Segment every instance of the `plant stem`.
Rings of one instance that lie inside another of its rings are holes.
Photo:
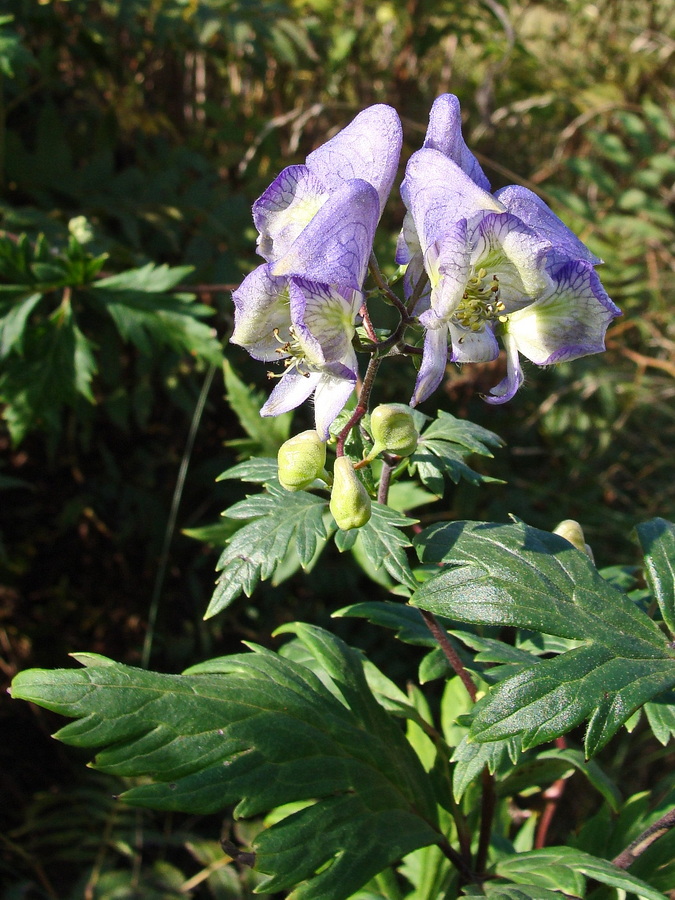
[[[445,857],[453,863],[460,873],[464,882],[473,883],[477,880],[473,872],[462,857],[450,844],[446,838],[440,838],[438,845]]]
[[[653,843],[664,835],[675,826],[675,808],[664,815],[656,822],[643,831],[641,835],[631,843],[616,857],[612,861],[614,865],[621,869],[627,870]]]
[[[377,346],[378,340],[372,324],[366,303],[364,302],[361,307],[360,312],[363,322],[364,328],[369,339]]]
[[[542,794],[546,802],[538,825],[534,843],[535,849],[541,849],[545,847],[550,826],[565,789],[566,783],[566,779],[561,778],[557,780]],[[560,737],[555,740],[555,744],[558,749],[564,749],[568,746],[564,737]]]
[[[184,487],[188,467],[201,418],[216,369],[216,365],[211,365],[208,370],[194,411],[184,452],[182,457],[174,490],[157,572],[154,583],[148,615],[148,623],[142,651],[141,667],[147,669],[149,665],[161,594],[168,565],[170,547],[176,525],[178,510]]]
[[[369,264],[369,270],[378,288],[396,308],[405,320],[409,318],[407,309],[405,305],[396,294],[392,291],[381,272],[380,268],[374,253],[371,253]]]
[[[433,614],[420,608],[420,612],[429,630],[438,643],[440,647],[451,667],[463,683],[472,702],[476,701],[477,693],[476,688],[461,660],[458,653],[452,645],[450,639]]]
[[[381,360],[375,357],[371,357],[364,378],[357,405],[351,417],[338,436],[336,447],[336,456],[344,456],[344,444],[351,430],[363,417],[368,409],[369,401],[375,377],[380,365]]]
[[[481,803],[481,816],[479,834],[479,841],[475,863],[475,869],[478,874],[482,873],[486,866],[492,832],[492,826],[496,803],[495,780],[486,766],[481,773],[483,791]]]
[[[416,284],[412,294],[409,300],[406,312],[410,316],[415,308],[429,280],[428,275],[424,270]]]
[[[383,462],[378,491],[377,501],[382,504],[386,504],[388,499],[388,495],[392,473],[396,467],[385,462]]]
[[[486,766],[482,773],[482,793],[479,841],[476,857],[475,869],[479,874],[483,871],[486,865],[492,830],[492,825],[496,804],[495,781]],[[420,610],[425,623],[438,643],[451,667],[461,680],[472,702],[476,702],[477,690],[469,674],[452,644],[449,637],[434,615],[424,610]]]

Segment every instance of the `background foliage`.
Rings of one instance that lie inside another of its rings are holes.
[[[415,508],[422,523],[464,517],[505,520],[508,512],[546,530],[565,517],[579,518],[601,564],[638,558],[630,529],[651,515],[674,517],[675,481],[673,469],[675,366],[673,199],[675,112],[670,75],[675,44],[671,0],[503,0],[390,0],[5,0],[0,19],[0,395],[0,637],[4,677],[30,665],[62,666],[68,650],[87,648],[129,662],[175,672],[204,656],[236,651],[243,637],[265,643],[272,628],[297,617],[323,624],[344,597],[368,600],[377,588],[363,573],[329,557],[309,579],[298,575],[280,588],[269,581],[206,624],[202,620],[212,588],[219,539],[232,522],[217,515],[243,498],[239,486],[216,476],[253,451],[271,456],[288,434],[288,419],[260,425],[249,383],[260,376],[234,347],[222,383],[220,346],[231,326],[229,291],[255,264],[250,204],[282,166],[296,161],[371,102],[390,102],[402,115],[407,139],[403,159],[419,144],[432,98],[449,89],[461,98],[467,138],[496,187],[513,181],[536,189],[605,261],[602,280],[625,313],[608,335],[608,354],[545,371],[530,370],[528,386],[508,408],[485,408],[477,394],[496,377],[477,366],[449,374],[443,406],[498,433],[507,444],[475,467],[506,483],[481,488],[464,480],[438,504]],[[110,800],[110,782],[82,775],[78,757],[47,740],[57,718],[5,703],[0,710],[2,793],[0,868],[8,897],[185,896],[248,897],[253,887],[249,870],[222,866],[219,818],[166,817],[122,810]],[[660,750],[648,746],[630,792],[652,786]],[[371,633],[345,619],[340,633],[381,661]],[[390,265],[402,207],[396,196],[387,211],[393,240],[378,249],[382,265]],[[584,822],[584,804],[567,810],[569,828]],[[392,378],[391,396],[411,389]],[[393,678],[397,663],[381,662]]]

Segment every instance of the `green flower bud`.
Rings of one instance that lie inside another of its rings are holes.
[[[338,526],[343,530],[348,530],[361,527],[367,523],[371,517],[371,500],[364,486],[357,476],[351,461],[348,457],[343,456],[336,459],[333,474],[334,478],[330,504],[330,510]]]
[[[304,490],[323,474],[326,458],[326,444],[320,438],[316,431],[308,430],[292,437],[281,446],[278,452],[278,475],[281,485],[288,491]]]
[[[374,446],[369,456],[373,458],[383,450],[401,457],[410,456],[415,450],[417,446],[419,435],[409,406],[393,403],[380,405],[372,412],[370,420]]]
[[[560,522],[553,532],[554,533],[564,538],[576,548],[587,554],[592,561],[595,561],[591,547],[586,543],[583,531],[579,523],[574,520],[568,519]]]

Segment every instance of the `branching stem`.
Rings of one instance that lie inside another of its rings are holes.
[[[631,843],[616,857],[612,861],[618,868],[626,870],[657,840],[663,836],[675,826],[675,808],[664,815],[656,822],[643,831],[641,835]]]
[[[374,281],[379,289],[399,312],[404,320],[409,320],[408,311],[405,305],[393,290],[392,291],[382,273],[374,253],[371,253],[369,264],[369,270]]]
[[[380,365],[381,361],[378,357],[373,356],[369,361],[365,376],[363,382],[357,405],[351,417],[338,436],[336,447],[336,455],[339,457],[344,455],[344,448],[345,442],[351,430],[363,417],[368,409],[369,401],[375,377]]]
[[[475,883],[476,877],[470,867],[461,856],[450,844],[444,837],[437,843],[445,857],[453,863],[460,873],[462,880],[466,883]]]

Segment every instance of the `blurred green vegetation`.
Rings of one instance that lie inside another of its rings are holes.
[[[504,520],[510,512],[547,530],[567,516],[582,521],[600,564],[630,562],[635,556],[630,531],[638,520],[675,513],[675,322],[673,316],[675,129],[673,0],[139,0],[3,0],[0,18],[0,338],[0,396],[5,406],[0,438],[0,646],[4,678],[27,665],[62,665],[67,651],[88,649],[138,664],[150,623],[154,666],[173,672],[204,656],[237,650],[242,637],[265,642],[275,624],[298,617],[323,623],[345,594],[369,596],[378,587],[331,557],[308,581],[298,576],[280,588],[264,585],[257,595],[204,624],[217,553],[180,533],[210,526],[243,489],[214,480],[252,440],[224,401],[217,341],[228,338],[232,313],[229,292],[256,263],[250,205],[280,169],[302,158],[370,103],[390,102],[402,116],[406,140],[402,164],[421,141],[432,99],[447,90],[461,97],[466,137],[496,187],[516,181],[538,191],[604,261],[603,282],[624,313],[609,333],[607,354],[548,370],[528,370],[528,384],[506,408],[485,407],[478,394],[496,381],[494,368],[475,366],[449,374],[441,404],[501,434],[508,446],[481,467],[505,486],[458,486],[439,515]],[[7,884],[3,898],[249,897],[250,881],[216,865],[219,823],[175,822],[118,811],[103,790],[46,737],[54,722],[0,706],[1,816],[0,874]],[[393,195],[377,250],[389,271],[403,204]],[[264,372],[234,348],[227,358],[244,382],[264,386]],[[407,397],[413,379],[393,372],[384,399]],[[180,503],[174,493],[192,427],[197,429]],[[27,395],[29,363],[42,374],[43,393]],[[360,645],[377,654],[370,634],[359,634]]]

